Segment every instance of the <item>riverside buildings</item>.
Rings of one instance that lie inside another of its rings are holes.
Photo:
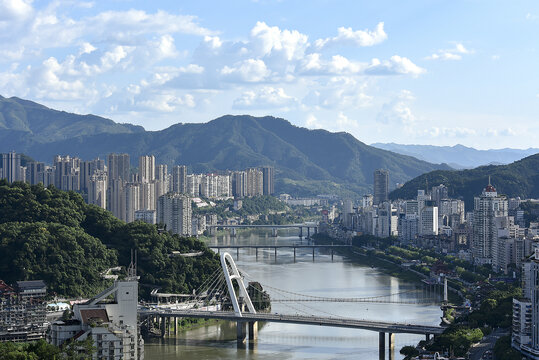
[[[460,199],[452,199],[448,197],[449,192],[447,187],[441,184],[426,190],[419,189],[415,198],[406,200],[384,201],[378,204],[367,194],[356,204],[344,199],[340,222],[343,228],[356,234],[368,234],[380,237],[396,236],[401,244],[432,248],[441,252],[454,254],[462,259],[479,264],[491,265],[494,271],[507,274],[517,272],[526,256],[530,255],[535,247],[539,248],[539,224],[532,223],[526,228],[519,205],[525,202],[521,199],[507,199],[504,195],[500,195],[489,181],[479,196],[475,197],[473,210],[466,214],[464,201]],[[381,173],[377,169],[375,178]]]

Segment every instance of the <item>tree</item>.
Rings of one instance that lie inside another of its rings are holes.
[[[415,347],[411,346],[403,346],[405,347],[401,348],[400,353],[401,354],[405,356],[405,360],[408,360],[414,357],[419,355],[419,352]]]

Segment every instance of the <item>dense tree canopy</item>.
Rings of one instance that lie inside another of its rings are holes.
[[[19,280],[43,279],[51,291],[67,296],[87,296],[103,288],[106,284],[101,275],[106,269],[120,265],[125,266],[129,265],[131,249],[136,249],[138,253],[138,271],[141,278],[141,295],[146,296],[152,288],[159,287],[168,292],[190,292],[201,284],[219,265],[216,255],[201,242],[192,238],[184,238],[166,233],[159,233],[154,225],[138,222],[128,224],[113,217],[111,213],[93,205],[86,205],[79,194],[61,191],[53,187],[45,188],[41,185],[30,186],[23,183],[8,184],[3,179],[0,183],[0,278],[9,283]],[[202,256],[194,257],[171,256],[173,251],[187,252],[202,252]]]

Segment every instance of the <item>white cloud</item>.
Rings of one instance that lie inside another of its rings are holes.
[[[410,59],[396,55],[394,55],[388,60],[381,61],[377,59],[373,59],[369,65],[365,70],[365,74],[378,75],[404,75],[406,74],[416,76],[421,74],[425,72],[426,70],[414,64]]]
[[[173,94],[151,94],[146,98],[139,100],[135,100],[135,106],[147,109],[148,110],[163,112],[171,112],[176,111],[180,107],[194,108],[196,105],[194,97],[190,94],[186,94],[182,96],[178,96]]]
[[[350,28],[342,27],[338,28],[338,35],[334,37],[316,40],[313,46],[319,50],[332,45],[349,45],[362,47],[375,45],[380,43],[387,39],[387,35],[384,30],[384,23],[380,22],[373,31],[367,30],[369,29],[355,31]]]
[[[394,99],[382,106],[382,108],[377,117],[378,121],[385,124],[400,124],[409,125],[415,123],[418,118],[413,114],[410,103],[415,100],[415,97],[410,90],[402,90]]]
[[[17,0],[0,0],[0,22],[10,22],[14,20],[19,20],[25,18],[29,16],[33,13],[33,9],[31,5],[31,1]]]
[[[270,71],[266,66],[263,60],[259,59],[248,59],[240,63],[234,65],[234,67],[230,67],[226,66],[222,68],[220,72],[223,76],[225,80],[229,81],[238,82],[259,82],[263,81],[270,75]]]
[[[305,122],[305,126],[308,128],[313,129],[317,129],[322,128],[322,124],[320,123],[315,115],[311,113],[312,114],[308,114],[306,119]]]
[[[426,57],[427,60],[462,60],[462,55],[467,54],[473,53],[473,50],[469,50],[465,48],[463,44],[459,43],[455,43],[454,48],[450,49],[442,49]]]
[[[365,93],[367,83],[358,81],[348,76],[338,76],[330,78],[326,81],[319,81],[313,84],[314,89],[307,94],[303,100],[303,104],[317,108],[336,109],[353,108],[357,109],[371,106],[373,98]]]
[[[301,58],[303,55],[308,44],[308,39],[307,35],[302,34],[296,30],[282,30],[275,26],[271,27],[263,22],[257,22],[253,29],[251,31],[251,39],[254,52],[256,55],[261,57],[270,55],[274,53],[282,53],[288,61]]]
[[[293,97],[286,94],[283,88],[276,88],[267,86],[255,91],[249,91],[243,92],[241,96],[235,100],[234,99],[233,107],[237,109],[276,108],[284,108],[292,106],[296,104],[297,100]]]

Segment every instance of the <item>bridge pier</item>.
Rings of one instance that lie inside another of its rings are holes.
[[[385,360],[385,333],[383,332],[379,332],[379,360]]]
[[[277,247],[275,247],[274,250],[275,263],[277,263]]]
[[[246,329],[246,323],[242,321],[237,321],[237,347],[242,349],[245,345],[246,337],[247,336]]]
[[[313,246],[312,250],[312,254],[313,262],[315,261],[315,247]]]
[[[277,237],[278,235],[277,228],[272,228],[272,235],[273,237]]]
[[[239,260],[239,246],[237,249],[237,260]]]
[[[388,346],[389,356],[389,360],[395,360],[395,334],[393,333],[388,333]]]
[[[256,341],[258,336],[258,322],[254,321],[255,322],[251,321],[252,322],[248,322],[248,332],[249,342],[251,342],[251,343]]]
[[[293,248],[294,252],[294,264],[296,261],[296,247]]]
[[[303,238],[303,227],[299,227],[300,232],[299,233],[299,237],[302,238]]]
[[[163,337],[165,336],[166,326],[166,318],[162,317],[160,317],[161,334],[161,337]]]
[[[318,232],[318,227],[314,227],[314,234],[316,235]]]
[[[255,250],[256,261],[258,261],[258,247],[256,247]]]
[[[310,227],[307,227],[307,239],[310,239]]]
[[[231,227],[230,232],[231,237],[236,237],[236,228],[232,228]]]
[[[178,318],[176,317],[174,317],[174,335],[177,335],[178,331]]]

